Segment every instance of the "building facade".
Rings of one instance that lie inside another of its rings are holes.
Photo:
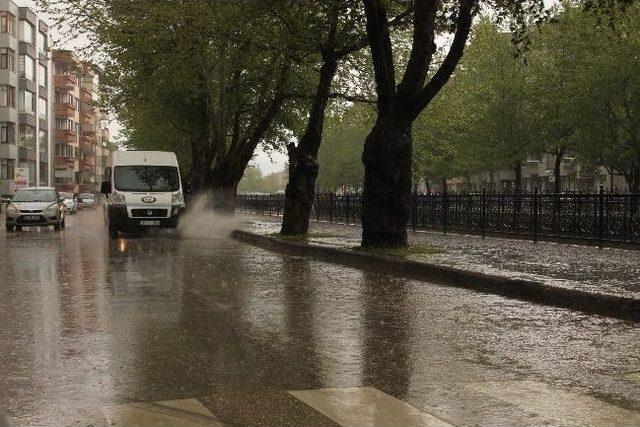
[[[26,7],[19,7],[11,0],[0,0],[0,195],[12,195],[16,187],[22,185],[50,185],[52,177],[51,172],[51,122],[50,117],[52,97],[51,64],[48,52],[49,29],[46,23],[38,18],[34,11]]]
[[[55,102],[55,152],[54,185],[59,191],[72,192],[94,192],[98,191],[110,152],[108,148],[109,133],[106,127],[106,117],[99,108],[100,88],[100,69],[93,64],[81,61],[71,50],[54,50],[53,55]]]
[[[622,192],[628,191],[628,186],[623,176],[612,173],[603,167],[591,168],[585,167],[572,156],[565,156],[562,161],[560,169],[561,187],[562,192],[590,192],[597,191],[600,186],[611,192],[617,191]],[[483,190],[509,193],[514,191],[516,178],[514,169],[500,170],[493,173],[485,172],[473,174],[467,177],[446,177],[447,190],[453,192],[481,191]],[[537,157],[531,157],[522,163],[522,191],[531,192],[535,189],[552,192],[555,188],[555,176],[554,172],[555,160],[553,155],[544,154]],[[436,177],[431,177],[429,191],[440,192],[444,189],[442,178]],[[421,186],[419,191],[424,191],[428,189]]]

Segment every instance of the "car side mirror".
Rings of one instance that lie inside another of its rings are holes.
[[[101,184],[101,194],[105,194],[106,195],[110,193],[111,191],[111,183],[108,181],[103,181]]]

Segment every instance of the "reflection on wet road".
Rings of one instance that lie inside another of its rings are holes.
[[[98,213],[83,212],[69,219],[65,232],[32,230],[0,236],[0,403],[7,410],[14,425],[106,425],[125,416],[174,416],[173,425],[249,425],[391,425],[401,423],[408,425],[586,425],[614,420],[616,425],[637,425],[640,408],[640,333],[638,325],[415,281],[400,279],[296,257],[287,257],[225,239],[179,238],[172,233],[108,240]]]

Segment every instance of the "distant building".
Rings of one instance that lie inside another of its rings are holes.
[[[569,155],[563,159],[560,170],[561,184],[562,191],[574,192],[579,191],[585,192],[597,190],[602,184],[607,190],[623,192],[629,190],[624,177],[611,173],[602,167],[594,168],[586,168]],[[447,177],[447,190],[451,192],[478,191],[485,189],[498,192],[512,192],[515,187],[515,171],[511,169],[504,169],[492,173],[488,172],[476,173],[466,177]],[[522,191],[533,191],[536,187],[541,191],[551,191],[555,190],[554,156],[545,154],[538,157],[531,157],[522,163]],[[421,183],[418,190],[424,191],[441,192],[443,188],[442,177],[431,177],[429,188]]]
[[[57,50],[53,52],[55,100],[55,158],[54,185],[59,191],[76,192],[93,192],[98,191],[110,152],[107,146],[110,134],[106,128],[106,117],[99,108],[100,88],[100,69],[93,64],[81,61],[71,50]]]
[[[38,18],[34,11],[26,7],[19,7],[11,0],[0,0],[0,195],[12,195],[16,187],[16,178],[21,176],[20,185],[49,185],[51,181],[51,121],[49,115],[51,110],[52,92],[50,69],[51,62],[47,52],[48,48],[49,29],[46,23]]]

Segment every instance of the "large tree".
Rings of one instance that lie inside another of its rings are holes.
[[[276,15],[283,2],[246,1],[240,2],[225,0],[196,2],[185,0],[160,1],[142,0],[47,0],[43,5],[71,27],[88,34],[105,55],[106,67],[105,82],[111,86],[110,105],[133,137],[129,144],[143,143],[147,147],[154,143],[147,138],[157,136],[156,127],[169,127],[172,131],[156,141],[161,148],[167,145],[162,139],[173,138],[177,153],[190,152],[191,179],[197,188],[214,191],[214,202],[227,207],[233,206],[238,183],[257,146],[266,139],[277,140],[282,126],[278,125],[296,64],[291,55],[293,41]]]
[[[354,74],[360,64],[353,55],[365,47],[367,43],[362,5],[359,0],[331,0],[322,2],[293,2],[288,17],[292,22],[287,25],[305,44],[297,47],[297,51],[307,53],[311,68],[317,70],[316,82],[306,111],[307,123],[297,145],[292,143],[288,145],[289,165],[289,179],[286,190],[284,215],[281,233],[287,235],[306,234],[309,226],[309,219],[315,196],[316,180],[320,169],[317,159],[322,139],[326,111],[329,102],[333,97],[343,100],[356,101],[361,99]],[[390,27],[399,26],[406,23],[406,18],[409,14],[410,6],[405,9],[400,9],[390,23]]]
[[[412,148],[412,125],[418,115],[427,107],[450,78],[463,54],[475,13],[482,8],[509,30],[514,40],[526,46],[527,25],[549,15],[542,0],[415,0],[410,2],[413,6],[413,37],[408,61],[398,81],[396,64],[397,56],[394,51],[389,29],[389,18],[394,7],[406,5],[406,1],[378,0],[363,0],[367,21],[367,29],[376,84],[378,117],[365,142],[363,157],[365,176],[363,204],[363,246],[403,246],[407,244],[406,227],[410,212]],[[453,34],[447,54],[439,64],[434,64],[436,48],[436,35],[449,32]],[[618,4],[627,4],[628,0],[589,0],[582,3],[592,7],[615,9]]]

